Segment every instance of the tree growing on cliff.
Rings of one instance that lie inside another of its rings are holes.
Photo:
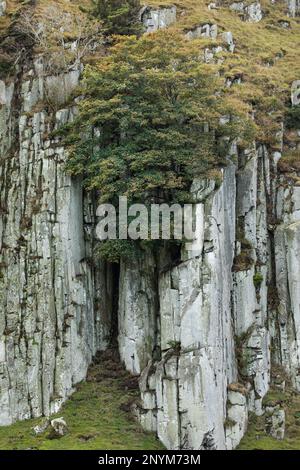
[[[254,127],[246,112],[227,102],[220,92],[222,85],[213,67],[202,63],[197,42],[189,42],[176,32],[162,31],[156,34],[145,35],[138,40],[134,37],[123,37],[96,66],[86,68],[83,89],[86,98],[81,102],[78,117],[67,131],[67,142],[70,146],[68,169],[72,175],[81,175],[87,189],[96,189],[101,201],[117,204],[119,195],[126,195],[131,202],[156,203],[165,202],[169,203],[189,201],[189,189],[194,178],[203,175],[225,164],[225,158],[232,141],[238,138],[240,143],[253,137]]]
[[[142,30],[142,26],[138,16],[141,6],[139,0],[94,0],[94,14],[102,20],[104,24],[104,30],[107,35],[115,34],[122,35],[139,34]]]

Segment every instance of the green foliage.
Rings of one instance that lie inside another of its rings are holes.
[[[266,406],[275,406],[282,403],[286,402],[288,399],[288,397],[283,391],[275,389],[270,389],[263,399],[263,405]]]
[[[139,22],[138,14],[141,7],[139,0],[94,0],[94,14],[103,21],[106,34],[109,35],[113,34],[124,35],[139,34],[142,30],[142,26],[140,20]]]
[[[172,340],[167,343],[169,347],[173,350],[175,354],[179,354],[181,350],[181,343],[178,341]]]
[[[133,241],[129,240],[107,240],[100,243],[97,248],[97,255],[101,258],[105,259],[112,263],[119,263],[120,258],[129,260],[138,255],[138,249],[136,245]]]
[[[300,149],[296,148],[292,149],[288,149],[284,151],[283,155],[278,164],[278,168],[280,172],[288,174],[290,178],[294,172],[299,172],[300,170]],[[296,180],[295,183],[297,182]]]
[[[260,272],[256,272],[254,276],[253,277],[253,281],[254,285],[257,289],[260,288],[260,287],[262,283],[264,278],[262,274]]]
[[[287,113],[286,114],[286,125],[287,129],[299,129],[300,127],[300,105],[299,105],[288,109]]]
[[[198,43],[185,40],[180,34],[169,31],[162,31],[152,35],[146,35],[139,39],[134,37],[122,38],[95,67],[86,67],[83,92],[86,97],[81,103],[78,117],[68,129],[66,142],[70,147],[70,156],[67,167],[71,175],[80,175],[89,190],[98,190],[100,202],[110,202],[117,205],[119,195],[126,195],[131,202],[154,203],[186,202],[191,183],[195,177],[206,175],[210,169],[226,164],[224,158],[233,139],[253,139],[254,129],[252,120],[247,118],[246,114],[238,111],[220,95],[221,84],[213,67],[201,63]],[[227,115],[226,121],[220,122],[221,115]]]
[[[138,40],[133,37],[123,39],[111,49],[111,54],[94,67],[86,67],[84,87],[87,98],[81,102],[79,116],[72,125],[67,138],[71,151],[68,167],[71,174],[84,176],[84,184],[89,189],[98,189],[102,201],[114,202],[119,195],[125,195],[137,201],[174,202],[185,198],[194,177],[205,174],[208,169],[222,163],[227,149],[233,139],[253,128],[251,119],[242,119],[234,109],[229,109],[223,98],[217,95],[220,83],[209,66],[202,64],[198,59],[198,46],[184,40],[178,33],[161,32],[155,35],[148,35]],[[222,111],[230,116],[228,124],[220,125],[220,118]],[[224,136],[229,137],[224,149]]]

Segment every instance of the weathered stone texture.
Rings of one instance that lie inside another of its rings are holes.
[[[90,235],[93,218],[91,207],[84,199],[80,181],[73,181],[65,174],[64,167],[66,153],[57,138],[51,138],[51,131],[56,127],[72,119],[76,111],[73,107],[52,111],[47,100],[62,106],[78,82],[79,74],[78,70],[56,77],[44,77],[42,62],[38,58],[31,69],[25,71],[19,82],[8,84],[1,82],[1,179],[1,217],[0,340],[0,424],[9,424],[14,421],[57,411],[63,401],[72,393],[74,385],[85,378],[87,368],[95,351],[99,348],[98,340],[104,327],[97,329],[96,312],[94,308],[95,271],[90,262],[92,241]]]
[[[300,390],[300,188],[276,172],[283,151],[283,124],[278,125],[276,151],[255,143],[247,149],[239,152],[237,166],[229,161],[223,172],[219,187],[213,179],[197,179],[192,184],[198,239],[184,245],[176,260],[164,249],[156,259],[148,250],[138,258],[122,262],[118,274],[111,264],[98,261],[94,256],[95,200],[82,192],[80,180],[72,179],[63,171],[67,156],[59,138],[51,136],[51,132],[74,118],[77,108],[67,103],[79,80],[80,70],[54,76],[46,76],[41,58],[36,58],[29,68],[24,67],[13,82],[0,81],[0,346],[0,425],[55,412],[73,391],[76,383],[84,379],[93,355],[113,343],[118,345],[121,359],[129,371],[140,376],[141,406],[136,411],[144,428],[155,432],[168,449],[233,449],[238,445],[247,428],[249,412],[264,414],[263,400],[271,383],[271,362],[282,366],[296,388]],[[223,45],[205,49],[204,61],[215,63],[225,47],[233,53],[234,43],[231,32],[220,32],[215,24],[202,24],[187,33],[188,38],[204,37],[223,40]],[[140,15],[148,32],[167,27],[176,21],[176,7],[154,9],[146,7]],[[230,5],[246,21],[258,22],[263,18],[260,3],[236,2]],[[268,432],[279,439],[284,436],[284,418],[282,410],[268,410]],[[298,81],[293,84],[291,99],[293,106],[298,104]],[[297,15],[298,2],[289,2],[290,16]]]
[[[176,6],[162,7],[157,9],[150,7],[146,6],[141,10],[140,15],[141,20],[144,25],[146,32],[152,32],[156,31],[160,29],[164,29],[176,22],[176,17],[177,11]]]

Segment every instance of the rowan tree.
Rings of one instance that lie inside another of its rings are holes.
[[[67,142],[70,147],[68,169],[72,175],[81,175],[87,189],[97,191],[100,201],[117,205],[119,195],[126,195],[131,202],[153,203],[190,201],[190,185],[195,178],[206,176],[208,172],[226,164],[226,155],[234,139],[251,141],[254,130],[253,122],[245,113],[226,101],[226,96],[221,93],[222,83],[213,66],[202,63],[198,43],[185,40],[180,34],[170,31],[161,31],[154,34],[145,35],[139,39],[135,37],[123,37],[111,48],[110,53],[95,66],[86,68],[83,84],[85,99],[81,102],[78,117],[67,131]]]

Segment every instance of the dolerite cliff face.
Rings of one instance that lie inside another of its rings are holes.
[[[54,113],[50,110],[40,109],[39,104],[54,95],[63,103],[78,84],[80,72],[76,70],[57,76],[44,76],[42,59],[38,58],[23,68],[13,82],[7,84],[0,82],[1,98],[1,214],[0,345],[0,424],[9,424],[16,420],[53,413],[73,390],[73,385],[84,379],[93,355],[99,348],[99,340],[105,346],[106,327],[104,303],[109,302],[110,294],[101,283],[101,272],[105,267],[95,268],[91,256],[91,228],[93,224],[93,203],[83,197],[80,181],[71,181],[64,171],[65,152],[57,139],[50,140],[49,133],[62,124],[73,118],[75,108],[61,109]],[[97,313],[97,307],[101,310],[101,321]]]
[[[141,401],[135,411],[144,428],[155,432],[168,449],[234,449],[246,431],[249,411],[259,415],[264,412],[263,401],[273,379],[272,370],[284,370],[300,393],[300,188],[291,177],[279,172],[277,167],[281,160],[284,137],[283,124],[278,122],[276,151],[256,142],[248,150],[241,152],[232,147],[232,155],[240,154],[235,164],[228,154],[228,166],[222,170],[222,181],[217,184],[213,179],[196,180],[191,189],[195,201],[200,243],[195,247],[186,245],[176,257],[163,250],[158,261],[145,251],[143,259],[122,262],[119,268],[94,260],[95,200],[82,192],[81,182],[68,177],[64,170],[66,153],[58,138],[51,137],[51,132],[74,117],[77,105],[65,106],[80,77],[79,68],[53,77],[44,73],[43,59],[38,56],[18,67],[17,75],[0,83],[1,186],[0,223],[1,264],[0,287],[0,425],[9,425],[15,421],[54,413],[74,390],[74,385],[85,378],[88,366],[97,350],[105,350],[113,339],[117,341],[121,358],[127,369],[140,377]],[[176,9],[160,11],[145,9],[140,13],[145,26],[153,30],[169,25],[176,20]],[[51,104],[53,95],[62,105],[57,111],[40,105],[46,101]],[[299,9],[298,2],[288,2],[290,15],[294,17]],[[290,133],[299,149],[300,129],[293,129]]]

